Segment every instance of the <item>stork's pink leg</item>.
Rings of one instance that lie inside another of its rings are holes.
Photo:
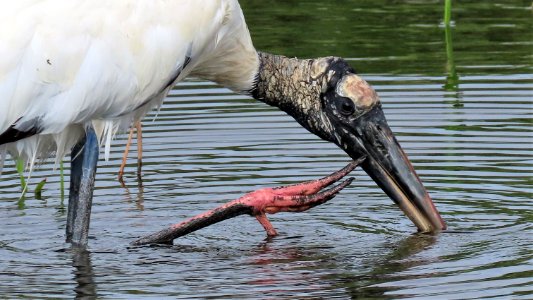
[[[364,157],[359,160],[352,162],[342,169],[330,175],[318,180],[306,182],[294,185],[275,188],[265,188],[247,194],[240,198],[225,204],[217,208],[194,217],[177,224],[173,225],[166,229],[144,237],[134,242],[133,245],[155,244],[160,243],[169,244],[174,239],[210,225],[243,214],[247,214],[255,217],[264,228],[268,236],[274,236],[278,234],[266,216],[267,213],[272,214],[279,212],[300,212],[305,211],[315,206],[322,204],[335,197],[339,192],[353,181],[353,178],[349,178],[334,187],[321,192],[319,191],[339,181],[348,174],[364,160]]]
[[[134,124],[130,129],[126,146],[123,156],[121,165],[119,169],[119,173],[118,178],[120,182],[124,185],[123,178],[124,171],[132,140],[134,127],[136,128],[137,134],[137,155],[138,159],[137,164],[137,173],[140,174],[142,167],[142,152],[143,148],[142,143],[142,133],[141,122],[139,121]]]
[[[135,125],[137,132],[137,155],[138,159],[137,164],[137,173],[139,174],[141,173],[142,165],[142,154],[143,150],[142,135],[142,128],[141,123],[139,120]]]
[[[254,216],[263,227],[267,233],[268,236],[276,236],[277,234],[277,232],[273,226],[268,219],[265,213],[261,213]]]
[[[119,169],[119,173],[118,178],[120,182],[123,182],[123,178],[124,170],[127,160],[127,156],[128,156],[131,143],[133,134],[133,127],[131,127],[130,130],[128,137],[128,139],[125,150],[123,156],[121,165]]]

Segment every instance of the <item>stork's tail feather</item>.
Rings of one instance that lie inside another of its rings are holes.
[[[22,124],[16,122],[0,134],[0,176],[2,173],[2,169],[5,158],[8,153],[15,159],[21,158],[25,163],[26,169],[31,171],[36,162],[43,162],[47,159],[55,156],[55,167],[59,165],[64,156],[69,153],[72,148],[85,134],[85,129],[92,126],[95,130],[99,141],[99,145],[104,147],[104,157],[106,161],[109,160],[111,144],[113,139],[117,133],[129,127],[128,118],[118,120],[94,120],[83,124],[73,124],[66,127],[59,133],[47,133],[45,128],[41,127],[39,122],[25,122]]]
[[[0,135],[0,145],[1,145],[17,141],[34,135],[37,134],[41,131],[39,127],[37,126],[32,126],[28,129],[24,130],[20,130],[16,128],[15,128],[17,124],[15,123],[2,133]]]
[[[33,136],[41,132],[38,121],[33,121],[27,122],[22,126],[18,123],[21,118],[20,118],[4,131],[0,135],[0,176],[2,173],[4,163],[7,153],[7,146],[6,144],[16,142],[23,139]],[[32,166],[35,159],[34,156],[32,160]]]

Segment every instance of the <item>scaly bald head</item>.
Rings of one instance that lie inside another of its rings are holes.
[[[259,55],[261,63],[256,85],[252,92],[254,98],[279,108],[295,118],[304,128],[326,140],[339,144],[341,140],[332,123],[332,119],[342,118],[349,113],[351,117],[359,117],[379,103],[379,98],[371,86],[365,81],[355,74],[355,70],[343,59],[336,57],[331,57],[303,60],[278,56],[260,52]]]
[[[334,143],[344,150],[353,159],[367,157],[361,166],[416,225],[423,232],[442,230],[446,227],[414,169],[390,129],[381,108],[379,97],[371,86],[364,80],[355,74],[355,70],[340,58],[332,57],[304,60],[292,59],[259,52],[260,65],[255,85],[250,92],[257,99],[281,109],[293,117],[305,128],[323,139]]]

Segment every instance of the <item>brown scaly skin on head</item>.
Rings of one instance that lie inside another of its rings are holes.
[[[299,124],[308,129],[315,128],[313,132],[323,139],[332,141],[328,133],[332,131],[331,124],[326,120],[322,120],[321,107],[320,99],[316,97],[326,90],[329,77],[332,73],[328,74],[327,69],[334,61],[340,61],[340,59],[332,57],[315,59],[307,59],[303,60],[259,52],[260,62],[260,71],[257,78],[256,85],[252,92],[252,96],[256,99],[277,107],[291,115]],[[346,68],[351,68],[346,64]]]
[[[421,232],[436,232],[446,229],[445,224],[406,155],[395,138],[386,121],[378,95],[368,83],[355,74],[355,70],[343,59],[334,57],[301,60],[259,52],[260,65],[255,86],[250,92],[253,97],[270,105],[275,106],[289,114],[306,129],[323,139],[336,144],[353,159],[368,156],[362,164],[363,168],[416,225]]]

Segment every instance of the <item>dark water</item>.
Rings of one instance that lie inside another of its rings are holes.
[[[443,1],[381,1],[241,1],[258,49],[302,57],[333,55],[346,56],[361,75],[374,85],[380,95],[388,120],[451,229],[437,236],[417,235],[412,224],[361,170],[354,173],[358,180],[333,201],[303,214],[280,214],[270,217],[281,235],[269,241],[255,220],[245,216],[213,226],[176,241],[173,247],[128,248],[129,241],[211,208],[257,188],[298,182],[325,175],[347,163],[346,156],[332,145],[318,140],[281,112],[203,81],[187,81],[171,92],[156,119],[151,115],[143,122],[145,151],[142,182],[135,177],[135,160],[131,158],[126,175],[127,188],[121,188],[116,177],[125,139],[118,137],[110,161],[100,164],[94,201],[89,252],[77,253],[64,244],[66,201],[61,199],[58,173],[47,163],[34,173],[31,188],[45,176],[48,181],[40,201],[31,192],[20,202],[20,183],[12,162],[8,162],[0,182],[0,296],[10,298],[97,296],[104,298],[293,298],[433,298],[454,299],[478,298],[533,299],[533,210],[532,197],[533,137],[532,14],[530,1],[454,1],[453,25],[446,35],[442,23]]]

